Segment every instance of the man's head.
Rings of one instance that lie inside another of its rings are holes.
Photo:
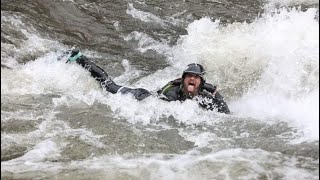
[[[185,92],[192,96],[196,96],[203,85],[205,81],[204,78],[205,70],[202,65],[195,63],[191,63],[193,64],[189,64],[183,72],[182,79],[183,77],[183,88]]]

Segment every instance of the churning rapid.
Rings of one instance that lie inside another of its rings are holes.
[[[15,1],[3,0],[1,4],[1,179],[273,179],[302,180],[319,179],[319,2],[315,0],[258,0],[230,1],[220,0],[204,1],[196,0],[188,1],[118,0],[107,2],[96,0]],[[167,102],[152,96],[142,101],[137,101],[129,95],[113,94],[104,91],[88,72],[75,63],[65,63],[65,59],[57,60],[64,51],[78,47],[81,52],[105,70],[117,84],[136,88],[140,87],[155,92],[168,82],[181,76],[186,65],[193,62],[206,65],[206,81],[216,85],[228,104],[232,113],[228,115],[201,109],[195,101]]]

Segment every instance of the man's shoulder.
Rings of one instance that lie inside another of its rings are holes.
[[[173,80],[167,83],[167,84],[157,91],[158,94],[166,94],[166,93],[175,89],[180,88],[180,86],[182,83],[182,78],[178,78],[178,79]]]
[[[180,86],[171,84],[169,84],[165,86],[157,92],[159,93],[157,94],[170,95],[177,95],[180,91]]]
[[[169,101],[174,101],[179,99],[179,93],[181,90],[181,80],[179,79],[177,79],[169,82],[163,87],[159,90],[157,92],[161,99],[163,99]]]

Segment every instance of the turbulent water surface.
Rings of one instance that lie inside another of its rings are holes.
[[[308,180],[319,179],[319,2],[315,0],[186,0],[172,1],[150,0],[115,0],[111,1],[93,0],[1,0],[1,179],[265,179]],[[152,95],[139,103],[129,95],[113,94],[104,91],[85,69],[74,63],[65,63],[65,58],[57,60],[63,52],[74,47],[81,49],[82,53],[106,70],[116,83],[131,87],[142,87],[154,92],[171,80],[179,77],[187,64],[194,62],[203,64],[207,67],[206,81],[217,85],[233,113],[227,115],[199,108],[196,102],[189,100],[182,102],[165,102]]]

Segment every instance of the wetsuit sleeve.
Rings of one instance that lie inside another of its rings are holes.
[[[134,89],[126,87],[121,87],[123,88],[120,88],[119,92],[123,94],[132,94],[135,98],[136,99],[139,101],[140,101],[150,96],[151,94],[148,90],[141,88],[136,88]]]
[[[113,93],[113,94],[117,93],[117,91],[123,86],[120,86],[113,82],[113,81],[104,70],[95,64],[87,58],[83,55],[77,59],[76,62],[86,69],[91,73],[91,76],[97,80],[103,88],[104,88],[109,92]]]
[[[224,100],[223,96],[217,91],[215,94],[214,98],[213,99],[215,103],[217,106],[218,112],[229,114],[230,114],[230,112],[229,108],[227,104]]]
[[[150,96],[151,94],[148,90],[141,88],[136,88],[134,89],[117,85],[108,75],[105,71],[83,55],[80,56],[80,57],[76,59],[76,62],[86,69],[91,73],[91,76],[95,78],[105,90],[114,94],[118,92],[122,93],[123,94],[129,94],[129,93],[133,95],[135,99],[139,100],[139,101],[144,99]],[[76,56],[79,52],[79,50],[73,50],[71,56],[72,57]]]

